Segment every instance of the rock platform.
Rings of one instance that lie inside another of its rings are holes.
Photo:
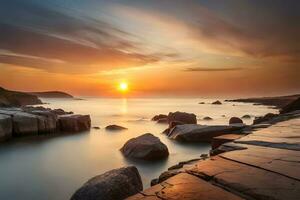
[[[256,130],[252,134],[232,140],[229,138],[231,142],[222,144],[218,147],[220,153],[211,157],[197,161],[191,165],[180,170],[171,177],[131,197],[127,198],[129,200],[154,200],[158,199],[179,200],[183,200],[187,199],[192,200],[199,200],[203,199],[207,200],[246,199],[296,200],[300,199],[300,115],[295,118],[285,121],[279,122],[266,128]]]

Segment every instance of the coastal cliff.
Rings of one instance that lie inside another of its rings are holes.
[[[73,96],[65,92],[57,91],[46,91],[44,92],[31,92],[28,94],[34,95],[41,98],[74,98]]]
[[[1,87],[0,88],[0,107],[18,107],[27,105],[31,105],[42,104],[42,102],[37,96],[30,94],[22,92],[14,91],[7,90]]]

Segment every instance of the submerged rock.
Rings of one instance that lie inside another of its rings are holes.
[[[252,117],[249,115],[243,115],[242,118],[245,119],[250,119]]]
[[[243,124],[243,122],[240,118],[236,117],[231,117],[229,121],[229,124]]]
[[[168,114],[168,118],[169,124],[174,121],[182,122],[184,124],[197,124],[197,122],[196,115],[192,113],[181,112],[177,111],[178,112],[171,112]]]
[[[107,129],[105,130],[116,131],[126,130],[127,128],[117,125],[113,124],[115,125],[109,125],[104,128]]]
[[[58,117],[58,123],[61,131],[66,132],[78,132],[82,131],[89,130],[91,126],[91,120],[89,115],[62,115]]]
[[[149,133],[145,134],[131,139],[127,141],[121,149],[120,149],[124,156],[130,158],[148,160],[156,160],[160,159],[165,158],[169,155],[169,152],[167,146],[161,142],[159,138]]]
[[[218,100],[212,103],[214,105],[221,105],[222,103]]]
[[[179,141],[186,142],[210,142],[212,139],[214,137],[230,133],[239,131],[244,126],[228,126],[216,125],[212,126],[206,125],[184,124],[186,125],[178,125],[171,130],[170,130],[168,134],[167,134],[169,138]]]
[[[204,117],[203,120],[208,120],[206,121],[213,120],[212,118],[207,116],[208,117]]]
[[[75,192],[71,198],[71,200],[122,200],[143,190],[143,187],[140,175],[136,167],[132,166],[128,166],[130,167],[125,167],[109,171],[101,175],[95,177],[91,179]]]

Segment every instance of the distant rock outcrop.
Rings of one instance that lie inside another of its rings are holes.
[[[168,116],[164,114],[159,114],[157,115],[156,115],[150,120],[154,121],[158,121],[162,119],[167,119]]]
[[[160,159],[165,158],[169,155],[169,152],[167,146],[161,142],[159,138],[149,133],[145,134],[135,138],[133,138],[127,141],[121,149],[120,149],[124,156],[130,158],[146,160],[156,160]]]
[[[128,166],[130,167],[125,167],[109,171],[101,175],[95,177],[91,179],[75,192],[71,198],[71,200],[122,200],[128,197],[137,193],[143,189],[142,181],[137,168],[133,166]]]
[[[218,100],[212,103],[214,105],[221,105],[222,103]]]
[[[43,92],[33,92],[29,93],[29,94],[37,96],[43,98],[74,98],[73,96],[67,93],[59,91],[47,91]]]
[[[42,102],[37,96],[29,94],[23,92],[13,91],[7,90],[1,87],[0,88],[0,107],[19,107],[27,105],[31,105],[42,104]]]

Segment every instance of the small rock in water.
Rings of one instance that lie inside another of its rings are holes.
[[[101,175],[95,177],[91,179],[75,192],[71,198],[71,200],[122,200],[128,197],[138,193],[139,191],[143,190],[143,187],[140,175],[136,167],[132,166],[128,166],[130,167],[125,167],[109,171]]]
[[[221,105],[222,103],[218,100],[212,103],[214,105]]]
[[[105,130],[116,131],[126,130],[127,128],[117,125],[113,124],[115,125],[109,125],[104,128],[107,129]]]
[[[207,116],[208,117],[204,117],[203,120],[214,120],[212,118]]]
[[[152,119],[152,121],[157,121],[161,119],[167,119],[168,116],[163,114],[158,114],[160,115],[155,115]]]
[[[242,124],[243,122],[240,118],[236,117],[231,117],[229,121],[229,124]]]
[[[133,138],[127,141],[121,149],[120,149],[124,156],[130,158],[148,160],[156,160],[168,157],[169,153],[167,146],[161,142],[159,138],[149,133],[145,134],[135,138]]]
[[[100,127],[96,126],[94,126],[93,129],[100,129]]]
[[[245,115],[241,117],[244,119],[250,119],[252,117],[249,115]]]
[[[200,102],[197,104],[205,104],[205,102]]]

